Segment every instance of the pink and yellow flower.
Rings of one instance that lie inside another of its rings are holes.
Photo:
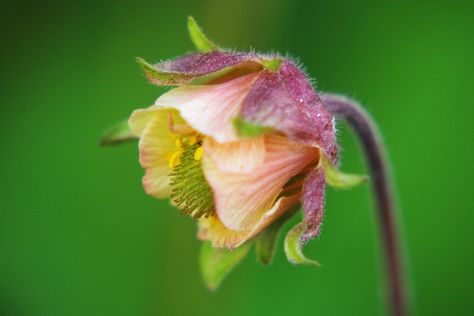
[[[319,235],[322,218],[326,183],[335,187],[348,188],[361,182],[365,177],[344,174],[337,170],[337,153],[334,118],[312,86],[306,75],[293,61],[278,55],[234,52],[220,49],[205,36],[191,17],[187,25],[198,52],[154,65],[138,59],[147,79],[155,85],[175,87],[159,97],[153,105],[133,112],[127,123],[122,122],[109,129],[102,140],[103,146],[139,138],[139,161],[145,172],[142,181],[146,193],[159,199],[168,198],[183,213],[198,219],[198,237],[204,241],[201,253],[201,268],[205,281],[210,288],[215,288],[225,276],[245,255],[255,239],[258,259],[265,264],[271,260],[277,233],[283,223],[301,206],[304,220],[291,229],[285,239],[285,252],[290,262],[302,264],[318,264],[302,255],[301,245]]]
[[[140,162],[145,171],[143,185],[147,193],[158,198],[171,198],[172,202],[185,213],[200,219],[198,238],[211,241],[214,247],[235,248],[258,234],[293,206],[301,202],[305,213],[305,228],[301,239],[306,240],[317,235],[322,214],[325,177],[321,171],[323,159],[336,163],[336,152],[334,120],[314,90],[304,73],[291,61],[278,56],[222,51],[214,51],[207,53],[195,53],[156,65],[141,61],[146,76],[153,84],[177,86],[159,97],[151,107],[134,111],[129,120],[130,129],[139,139]]]

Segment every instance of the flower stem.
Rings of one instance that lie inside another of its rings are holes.
[[[388,295],[388,301],[390,305],[391,316],[408,316],[407,294],[402,263],[403,263],[399,237],[397,227],[396,209],[395,207],[393,193],[390,183],[389,173],[381,139],[375,124],[368,114],[355,102],[345,97],[329,94],[324,94],[320,96],[329,110],[337,117],[346,120],[349,125],[354,129],[362,144],[366,157],[372,180],[379,219],[379,223],[383,242],[387,277]]]

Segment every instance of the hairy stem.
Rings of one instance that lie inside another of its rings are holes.
[[[399,237],[397,227],[396,209],[395,209],[393,193],[390,183],[387,164],[380,136],[374,123],[368,114],[355,102],[345,97],[329,94],[322,94],[321,98],[331,112],[337,117],[346,120],[354,130],[358,136],[364,149],[372,180],[379,220],[385,257],[388,291],[388,301],[390,305],[391,316],[408,316],[407,295],[403,270],[403,263]]]

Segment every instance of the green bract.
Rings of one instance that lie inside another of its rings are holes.
[[[256,254],[257,258],[262,264],[267,265],[271,263],[273,258],[276,246],[277,241],[284,224],[299,210],[300,206],[299,204],[290,209],[283,215],[266,229],[262,232],[256,237]]]
[[[248,122],[243,119],[239,117],[238,117],[233,120],[234,129],[235,128],[239,136],[244,137],[253,137],[261,135],[271,131],[271,129],[270,128],[258,125]]]
[[[218,287],[224,278],[244,259],[253,244],[250,242],[244,244],[234,250],[230,250],[223,248],[213,248],[209,242],[203,242],[202,244],[200,258],[200,264],[202,276],[206,285],[209,289],[214,290]]]
[[[112,126],[108,129],[106,131],[103,135],[100,142],[101,146],[106,146],[120,144],[127,141],[131,140],[135,140],[137,137],[131,131],[128,125],[128,120],[123,121],[119,122]]]
[[[279,57],[271,59],[265,60],[267,59],[262,60],[262,63],[265,68],[272,71],[277,71],[279,68],[283,60],[282,58],[277,58]]]
[[[324,170],[327,183],[332,187],[338,189],[349,189],[362,183],[368,180],[368,176],[352,174],[345,173],[336,168],[328,159],[327,157],[323,156],[322,159],[322,166]]]
[[[302,252],[300,238],[305,229],[304,223],[299,223],[290,230],[286,236],[284,243],[284,247],[287,258],[289,261],[295,264],[308,265],[312,265],[319,266],[319,262],[306,258]]]
[[[218,49],[218,46],[211,41],[207,37],[194,19],[192,16],[188,17],[188,30],[190,37],[196,48],[198,52],[205,53],[207,53]]]

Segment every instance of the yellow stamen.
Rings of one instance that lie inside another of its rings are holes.
[[[188,138],[188,141],[189,145],[194,145],[197,141],[197,140],[196,136],[192,136]]]
[[[164,157],[166,161],[170,161],[172,157],[173,153],[174,152],[169,152],[165,153]]]
[[[170,168],[173,168],[177,166],[181,162],[180,157],[182,153],[181,151],[177,151],[173,153],[168,163]]]
[[[200,161],[202,159],[203,151],[204,151],[202,146],[201,146],[197,148],[194,154],[194,157],[195,161]]]
[[[183,143],[181,139],[182,138],[178,138],[175,140],[175,144],[178,149],[182,149],[183,147]]]

